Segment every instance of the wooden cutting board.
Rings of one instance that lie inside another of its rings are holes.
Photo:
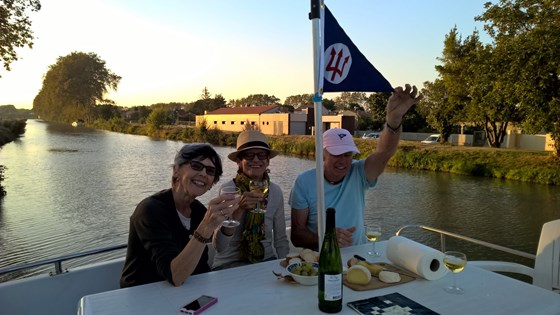
[[[386,283],[381,281],[376,277],[372,276],[372,277],[369,283],[365,285],[353,284],[347,281],[345,275],[343,278],[343,284],[355,291],[359,291],[372,290],[386,287],[393,286],[405,283],[412,281],[420,277],[408,271],[404,270],[400,268],[387,263],[377,262],[375,264],[382,266],[387,270],[390,271],[398,272],[401,278],[401,282],[391,283]]]

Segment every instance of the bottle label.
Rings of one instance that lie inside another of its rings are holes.
[[[325,274],[324,277],[324,297],[325,301],[334,301],[342,299],[342,275],[340,274],[333,275]]]

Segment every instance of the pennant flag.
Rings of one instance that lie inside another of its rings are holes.
[[[326,6],[324,6],[324,16],[321,17],[321,24],[323,44],[321,48],[323,54],[321,60],[322,60],[323,84],[323,92],[393,92],[392,86],[383,76],[366,58],[353,43],[338,23]]]

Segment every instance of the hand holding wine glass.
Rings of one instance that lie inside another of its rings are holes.
[[[251,192],[255,192],[264,194],[268,193],[269,185],[268,181],[264,180],[251,180],[249,184],[249,188]],[[256,205],[256,209],[252,210],[252,212],[260,213],[264,213],[266,210],[261,208],[261,203],[259,200]]]
[[[368,252],[368,254],[374,256],[378,257],[382,255],[376,250],[376,243],[377,239],[381,236],[382,232],[381,226],[378,224],[371,224],[364,227],[366,237],[372,244],[372,250]]]
[[[447,269],[449,269],[453,274],[453,285],[443,288],[446,292],[454,294],[463,294],[464,290],[456,285],[456,277],[455,273],[461,272],[465,267],[467,263],[467,258],[465,254],[461,252],[455,251],[445,251],[443,261]]]
[[[238,187],[234,186],[226,186],[220,188],[219,193],[220,196],[227,195],[232,195],[236,197],[240,196],[241,194],[240,190]],[[226,216],[226,218],[222,224],[222,226],[227,227],[235,227],[239,225],[240,223],[239,221],[229,218],[229,216]]]

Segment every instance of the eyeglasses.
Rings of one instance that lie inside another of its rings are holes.
[[[269,155],[268,152],[260,152],[258,153],[245,153],[241,155],[241,158],[245,160],[249,161],[253,160],[256,155],[259,160],[264,160],[268,159]]]
[[[192,160],[188,162],[191,168],[192,169],[196,171],[201,171],[204,169],[206,169],[206,174],[210,176],[215,176],[216,174],[216,168],[212,166],[209,166],[195,160]]]

